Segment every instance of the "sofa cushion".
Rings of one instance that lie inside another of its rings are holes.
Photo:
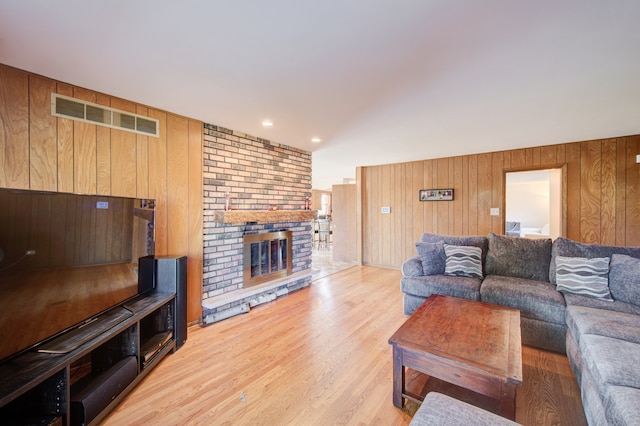
[[[475,278],[483,278],[482,261],[482,253],[480,247],[470,246],[461,246],[445,244],[444,249],[446,256],[445,275],[466,277]]]
[[[419,256],[422,262],[423,271],[423,275],[442,275],[445,271],[445,265],[446,259],[443,240],[435,243],[422,242],[418,242],[415,244]]]
[[[564,296],[567,306],[580,306],[596,308],[600,309],[633,314],[640,315],[640,306],[627,303],[620,301],[610,301],[602,299],[597,299],[592,297],[569,293],[564,293]]]
[[[472,300],[480,300],[480,288],[482,280],[477,278],[459,277],[440,275],[431,275],[433,276],[411,277],[405,277],[401,278],[401,290],[403,293],[426,298],[434,294],[457,297]]]
[[[579,374],[581,375],[580,386],[580,390],[583,408],[584,408],[586,420],[588,425],[601,426],[609,426],[609,422],[607,421],[602,398],[595,378],[593,377],[588,368],[584,367]],[[577,354],[581,353],[578,349]]]
[[[583,358],[583,366],[589,369],[598,388],[600,395],[605,395],[608,386],[619,386],[640,387],[640,371],[637,367],[640,363],[640,344],[604,336],[586,334],[581,337],[579,345]]]
[[[470,425],[481,426],[498,426],[502,425],[507,426],[518,425],[516,423],[498,415],[475,406],[443,394],[432,391],[428,393],[413,417],[410,426],[466,426]]]
[[[637,402],[640,401],[640,389],[631,387],[615,386],[609,386],[606,391],[604,398],[604,408],[609,424],[616,425],[636,425],[640,424],[640,404]]]
[[[610,293],[608,283],[609,263],[610,259],[608,257],[598,258],[589,258],[556,256],[556,278],[557,290],[566,293],[573,293],[611,301],[613,300]]]
[[[548,282],[549,276],[549,266],[551,257],[552,239],[533,239],[503,236],[493,233],[489,233],[488,238],[488,250],[485,262],[485,270],[486,274],[509,276]]]
[[[521,316],[521,336],[522,344],[563,354],[566,354],[566,346],[567,328],[566,324],[559,324],[541,320],[529,318]]]
[[[640,247],[630,247],[608,246],[593,244],[589,244],[579,243],[563,237],[560,237],[553,241],[552,250],[552,254],[549,271],[549,281],[556,285],[556,264],[555,260],[557,256],[576,257],[592,258],[599,257],[611,257],[614,253],[619,254],[625,254],[636,258],[640,258]]]
[[[420,241],[424,242],[435,243],[441,241],[445,244],[464,246],[473,246],[481,248],[482,252],[482,265],[484,265],[486,255],[488,248],[488,241],[486,236],[450,236],[428,233],[424,233],[421,237]]]
[[[634,342],[640,344],[640,316],[638,315],[612,311],[580,306],[568,306],[566,313],[566,321],[569,329],[574,339],[579,343],[582,336],[587,334],[604,336]]]
[[[613,254],[611,258],[609,277],[609,286],[613,299],[636,305],[640,305],[640,259],[634,258],[630,256],[622,254]]]
[[[484,280],[480,289],[481,301],[519,309],[522,317],[540,320],[557,324],[565,324],[565,304],[563,295],[556,290],[555,286],[547,282],[530,280],[520,278],[495,275],[487,275]]]

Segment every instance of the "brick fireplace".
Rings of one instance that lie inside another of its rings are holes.
[[[248,311],[252,307],[307,286],[311,284],[311,211],[304,210],[305,198],[311,196],[311,153],[213,125],[204,124],[204,234],[203,323],[208,324]],[[244,282],[245,269],[244,238],[248,236],[283,231],[290,232],[290,240],[286,255],[290,264],[285,273],[278,273],[248,284]],[[231,210],[223,210],[228,197],[230,202]]]

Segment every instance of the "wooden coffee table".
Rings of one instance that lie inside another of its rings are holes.
[[[522,384],[522,363],[520,321],[520,312],[515,309],[447,296],[433,295],[426,300],[394,334],[388,341],[393,347],[393,402],[396,407],[403,407],[403,397],[422,402],[422,397],[405,389],[405,367],[409,368],[499,401],[499,414],[515,421],[515,405],[516,387]]]

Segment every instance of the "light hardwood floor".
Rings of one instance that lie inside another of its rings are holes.
[[[253,309],[248,313],[205,327],[189,328],[188,339],[182,348],[165,359],[104,421],[105,425],[142,424],[185,425],[406,425],[417,408],[416,404],[408,403],[402,411],[392,405],[392,352],[387,340],[406,319],[402,312],[402,295],[399,289],[399,270],[364,266],[356,266],[314,281],[312,286]],[[585,425],[580,395],[566,358],[560,355],[525,347],[523,351],[524,384],[518,391],[516,403],[516,420],[525,425]]]

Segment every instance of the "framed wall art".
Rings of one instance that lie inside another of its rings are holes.
[[[420,201],[452,201],[453,199],[454,189],[426,189],[419,191],[419,197]]]

